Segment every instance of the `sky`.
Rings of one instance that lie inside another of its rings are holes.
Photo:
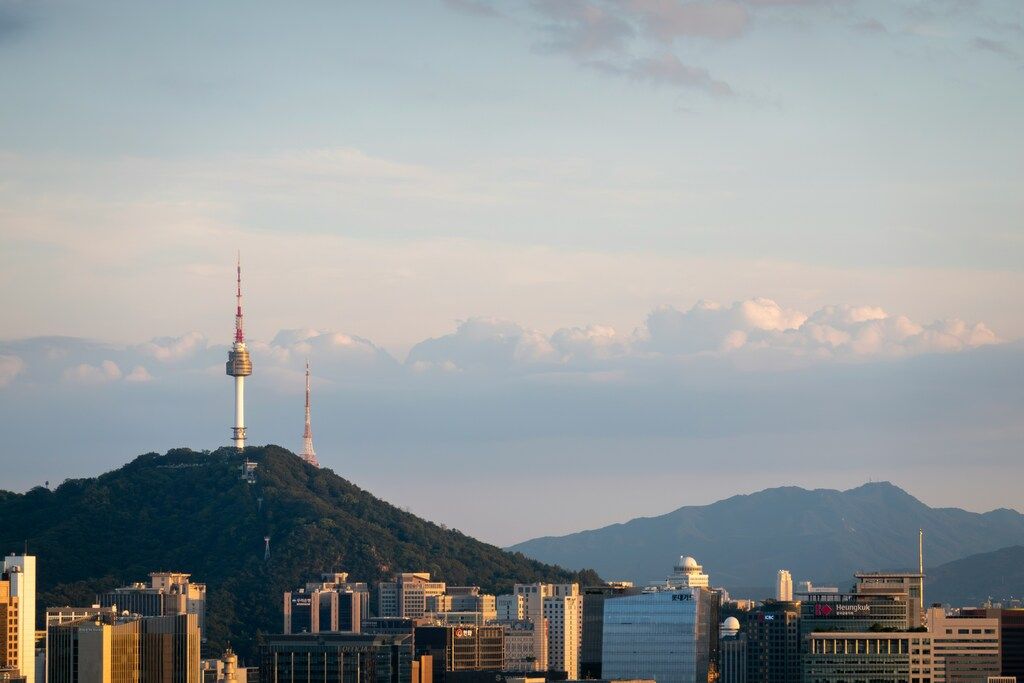
[[[0,1],[0,487],[18,491],[110,470],[142,452],[224,446],[230,434],[232,384],[222,370],[232,331],[234,257],[242,255],[247,333],[255,363],[246,398],[251,441],[301,447],[303,361],[314,365],[314,438],[322,464],[401,507],[499,544],[593,527],[780,485],[843,488],[889,479],[931,505],[1020,509],[1024,347],[1024,6],[1016,0],[568,0],[357,3]]]

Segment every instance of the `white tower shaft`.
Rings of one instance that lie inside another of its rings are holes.
[[[245,447],[246,437],[246,430],[244,418],[244,378],[252,374],[251,360],[244,340],[242,302],[240,279],[240,260],[237,270],[236,308],[235,323],[235,339],[231,349],[228,354],[228,360],[226,364],[226,374],[235,378],[235,409],[234,426],[232,430],[232,443],[239,451]]]
[[[233,431],[233,444],[236,448],[241,449],[245,447],[244,397],[244,376],[239,375],[235,377],[235,415]]]

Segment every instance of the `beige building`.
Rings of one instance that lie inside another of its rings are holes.
[[[777,574],[776,585],[776,600],[790,603],[793,599],[793,583],[791,574],[788,570],[780,569]]]
[[[8,582],[10,596],[17,599],[17,656],[19,672],[27,683],[35,683],[35,642],[36,608],[36,557],[31,555],[9,555],[4,558],[1,578]]]
[[[546,662],[538,661],[536,670],[550,670],[567,671],[569,680],[579,677],[579,659],[582,640],[582,597],[578,584],[538,584],[515,584],[514,595],[524,597],[525,617],[536,624],[544,624],[546,628]],[[535,631],[535,651],[539,653],[545,649],[539,641],[544,637],[544,628]]]
[[[535,671],[538,660],[546,660],[546,647],[547,643],[546,622],[536,623],[526,620],[500,622],[504,629],[505,663],[504,669],[511,671]],[[539,638],[534,635],[540,630]],[[538,645],[542,648],[539,652]]]
[[[427,611],[427,599],[432,596],[444,595],[446,583],[431,581],[430,573],[422,572],[396,574],[390,582],[380,582],[378,597],[378,617],[422,618]]]
[[[932,683],[985,683],[988,679],[1001,673],[1000,622],[998,618],[957,618],[947,617],[942,608],[929,608],[926,617],[928,633],[931,637]]]
[[[519,594],[506,594],[497,596],[496,600],[497,620],[502,621],[520,621],[527,618],[526,607],[526,600],[524,596]]]
[[[872,595],[903,594],[907,596],[909,616],[909,628],[916,628],[922,626],[924,622],[923,583],[924,574],[920,573],[898,572],[872,572],[868,573],[856,573],[855,577],[857,582],[854,589],[857,594]]]
[[[203,683],[248,683],[248,670],[238,666],[238,657],[229,647],[222,657],[215,659],[202,660],[201,665]]]
[[[74,621],[50,625],[48,632],[48,683],[201,683],[200,652],[200,635],[197,616],[193,614],[156,617],[141,617],[137,615],[118,616],[110,613],[99,613]]]
[[[18,639],[19,629],[18,597],[11,594],[11,581],[0,574],[0,670],[20,670]]]
[[[206,585],[190,581],[190,574],[178,572],[154,572],[149,574],[150,583],[139,582],[109,591],[99,596],[99,604],[104,607],[116,606],[119,612],[125,611],[144,616],[163,616],[183,614],[195,614],[201,631],[205,626]]]

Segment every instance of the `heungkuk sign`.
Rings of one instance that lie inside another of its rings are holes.
[[[867,604],[845,603],[816,603],[814,606],[814,616],[827,618],[832,617],[851,617],[868,616],[870,613],[870,608]]]

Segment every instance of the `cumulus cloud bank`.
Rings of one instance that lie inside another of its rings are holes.
[[[641,325],[628,334],[605,325],[560,328],[550,334],[496,317],[473,317],[459,322],[452,333],[416,343],[403,363],[368,339],[340,332],[309,329],[282,330],[269,342],[253,341],[249,344],[259,369],[278,384],[298,386],[299,371],[307,358],[311,360],[318,378],[344,382],[429,373],[504,372],[513,375],[548,372],[625,370],[688,359],[734,359],[743,369],[754,370],[833,361],[858,361],[960,351],[1002,341],[986,324],[950,319],[923,324],[874,306],[833,305],[809,313],[783,306],[769,298],[754,298],[725,305],[703,300],[685,311],[667,305],[651,311]],[[181,336],[157,338],[142,344],[121,347],[71,338],[44,338],[0,343],[0,388],[16,381],[39,382],[55,378],[68,385],[92,386],[120,382],[150,382],[182,372],[221,373],[227,345],[214,343],[195,331]]]

